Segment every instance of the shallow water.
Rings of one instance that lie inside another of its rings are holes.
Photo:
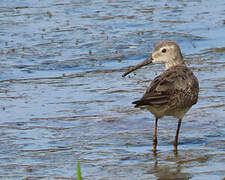
[[[224,31],[225,27],[225,2],[217,0],[213,1],[200,0],[184,1],[149,1],[145,0],[135,1],[109,1],[97,0],[92,2],[88,1],[55,0],[45,1],[23,0],[11,1],[1,0],[0,5],[0,108],[1,113],[0,122],[0,179],[76,179],[76,162],[80,161],[84,179],[108,179],[135,179],[209,179],[220,180],[225,178],[225,69],[224,61],[225,51]],[[159,150],[154,157],[152,151],[152,142],[154,123],[154,117],[147,112],[133,107],[131,102],[141,97],[151,80],[163,71],[163,67],[157,64],[146,67],[125,78],[120,77],[130,66],[136,64],[148,57],[156,44],[165,39],[175,40],[180,46],[188,65],[198,77],[200,84],[200,95],[198,103],[188,112],[183,121],[179,138],[180,142],[178,154],[173,153],[173,142],[177,121],[169,116],[159,121]]]

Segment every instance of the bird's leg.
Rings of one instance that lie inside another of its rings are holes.
[[[177,127],[176,134],[174,142],[174,151],[177,151],[178,139],[180,128],[182,119],[179,119]]]
[[[155,121],[154,133],[153,144],[153,151],[155,154],[157,147],[157,130],[158,122],[158,118],[156,118]]]

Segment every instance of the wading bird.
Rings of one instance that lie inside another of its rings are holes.
[[[127,72],[122,75],[124,77],[130,73],[142,67],[152,63],[164,63],[166,68],[164,72],[153,80],[143,96],[140,100],[134,101],[135,107],[138,107],[142,109],[146,109],[152,113],[155,117],[155,123],[153,143],[153,151],[156,152],[157,148],[157,132],[158,120],[164,116],[172,116],[178,119],[178,123],[174,143],[174,150],[177,151],[178,139],[182,119],[187,112],[193,105],[197,103],[199,90],[199,84],[197,79],[191,70],[185,65],[181,51],[179,47],[175,42],[171,41],[165,41],[158,44],[155,48],[151,56],[143,62],[132,68]]]

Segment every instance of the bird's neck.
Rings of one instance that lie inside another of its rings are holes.
[[[183,60],[183,59],[182,55],[181,57],[177,58],[174,59],[165,63],[165,66],[166,70],[174,66],[183,65],[185,66],[185,64]]]

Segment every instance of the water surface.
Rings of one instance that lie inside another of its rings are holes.
[[[21,1],[11,1],[1,0],[0,5],[0,112],[0,179],[76,179],[76,162],[80,161],[84,179],[96,179],[103,180],[125,179],[130,180],[143,179],[209,179],[220,180],[225,178],[225,118],[225,43],[224,39],[225,19],[224,2],[219,0],[211,1],[202,0],[182,1],[149,1],[145,0],[133,1],[105,1],[101,0],[89,1],[56,0],[44,1],[27,0]],[[134,108],[131,102],[140,98],[153,78],[165,69],[159,64],[148,66],[125,78],[120,77],[130,66],[138,63],[148,57],[156,44],[165,39],[175,40],[180,46],[187,64],[198,77],[200,84],[200,92],[198,104],[193,107],[184,118],[181,129],[178,155],[173,153],[173,140],[175,135],[177,120],[170,117],[163,118],[159,122],[159,150],[155,157],[152,152],[152,142],[154,123],[154,117],[148,112]]]

